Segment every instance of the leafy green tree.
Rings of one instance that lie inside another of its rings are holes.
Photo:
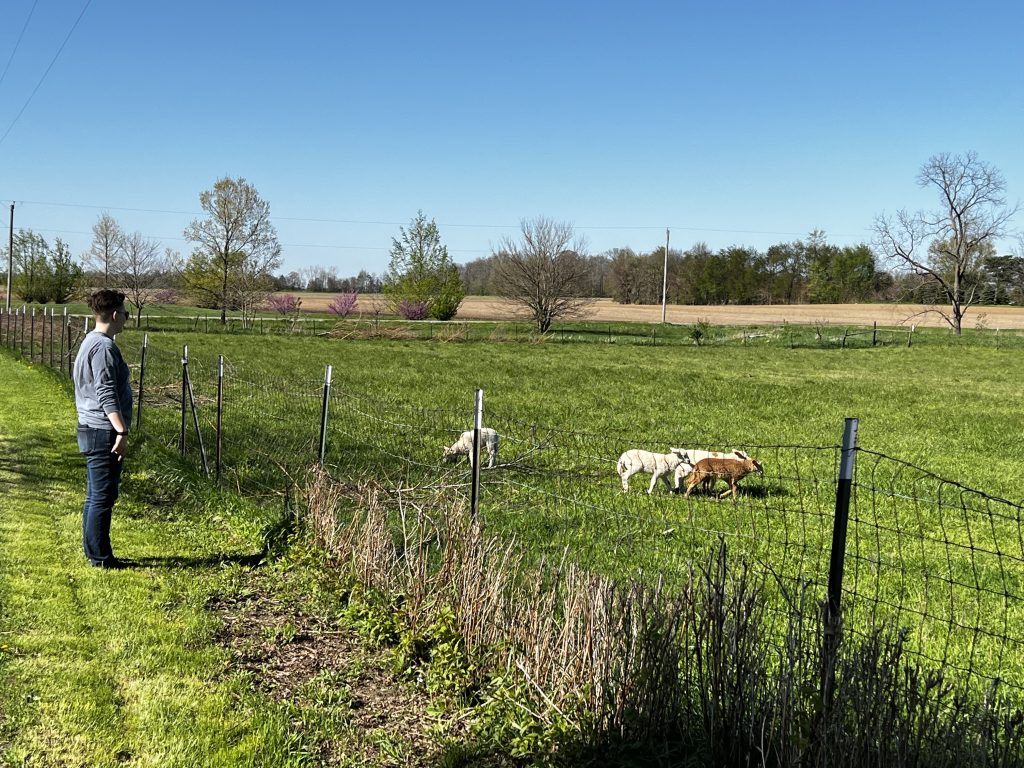
[[[63,304],[67,302],[79,292],[82,287],[83,275],[83,267],[72,257],[69,246],[58,238],[49,256],[49,273],[50,282],[49,295],[56,303]]]
[[[383,291],[394,308],[400,312],[405,307],[425,307],[427,316],[440,320],[448,320],[455,316],[465,295],[465,291],[458,269],[450,258],[446,247],[441,242],[437,226],[434,220],[428,220],[420,209],[408,228],[400,227],[400,238],[393,238],[388,272],[384,280]]]
[[[996,256],[992,255],[985,258],[982,265],[986,283],[987,296],[993,304],[1019,304],[1024,302],[1024,257],[1007,255],[1003,256]]]
[[[51,279],[50,262],[50,247],[43,237],[29,229],[17,231],[13,241],[13,264],[12,293],[23,301],[31,303],[46,303],[49,299]]]
[[[221,310],[221,323],[226,324],[227,309],[234,308],[248,312],[261,302],[270,288],[273,271],[279,267],[281,248],[271,221],[269,204],[261,199],[255,187],[242,178],[225,177],[217,181],[212,189],[200,193],[200,204],[208,218],[195,220],[183,231],[186,239],[197,244],[182,273],[184,287],[200,301]]]

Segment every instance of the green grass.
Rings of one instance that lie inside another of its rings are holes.
[[[259,699],[237,679],[223,676],[226,655],[212,639],[216,624],[204,604],[240,568],[231,559],[258,550],[260,517],[219,493],[197,508],[183,502],[180,485],[153,472],[155,457],[138,445],[132,450],[112,532],[116,552],[140,561],[142,567],[117,573],[90,568],[81,552],[81,511],[85,469],[73,442],[74,409],[64,386],[49,374],[0,354],[0,510],[0,761],[7,765],[182,766],[300,765],[298,745],[284,710]]]
[[[503,434],[501,461],[513,465],[485,474],[480,511],[490,532],[514,536],[537,556],[570,556],[598,570],[619,575],[663,574],[676,579],[723,534],[734,550],[778,574],[787,590],[803,581],[824,585],[831,543],[837,451],[845,416],[859,417],[861,452],[847,560],[848,609],[860,622],[896,621],[912,630],[911,645],[928,656],[1024,685],[1024,654],[1016,640],[1024,615],[1020,510],[944,483],[929,472],[1015,503],[1024,496],[1020,472],[1024,446],[1016,437],[1024,425],[1018,394],[1024,363],[1018,352],[964,340],[867,348],[807,348],[752,344],[641,347],[594,343],[481,344],[151,332],[147,387],[152,386],[147,429],[171,446],[177,444],[180,349],[186,342],[207,450],[213,445],[216,354],[226,358],[224,452],[230,481],[277,489],[316,456],[325,364],[334,366],[327,461],[343,477],[371,474],[392,483],[467,483],[467,466],[441,464],[440,449],[471,424],[474,389],[485,390],[485,422]],[[643,476],[635,477],[631,494],[622,495],[613,465],[620,452],[632,446],[664,451],[671,447],[743,448],[766,463],[766,476],[744,480],[740,502],[679,498],[660,488],[649,498]],[[138,334],[125,333],[120,341],[130,357],[137,360]],[[874,453],[919,465],[923,472]],[[189,434],[189,452],[195,461],[195,438]]]
[[[316,457],[325,364],[334,367],[327,460],[343,477],[371,474],[391,482],[466,484],[466,466],[441,464],[440,449],[472,423],[473,392],[485,390],[485,422],[503,434],[502,461],[513,465],[484,475],[482,514],[490,532],[513,535],[537,556],[569,554],[598,570],[623,575],[663,573],[676,579],[723,534],[733,549],[779,574],[791,590],[802,579],[823,585],[828,561],[838,442],[846,415],[860,418],[860,447],[918,465],[929,472],[1014,502],[1024,497],[1019,471],[1024,447],[1016,438],[1024,423],[1017,397],[1024,361],[1016,350],[994,346],[992,333],[968,332],[959,340],[942,331],[917,331],[913,348],[899,342],[875,347],[785,344],[772,329],[751,329],[749,336],[736,338],[736,329],[710,329],[714,345],[651,345],[608,343],[600,329],[583,323],[562,342],[558,332],[543,343],[457,343],[150,331],[146,378],[145,429],[152,439],[174,448],[178,441],[181,347],[188,344],[199,419],[213,466],[217,355],[226,357],[224,456],[227,481],[256,491],[279,491]],[[1015,641],[1022,621],[1020,510],[968,493],[899,462],[862,452],[847,559],[848,608],[867,621],[895,620],[912,629],[915,649],[1024,684],[1024,661]],[[743,447],[766,463],[766,476],[746,480],[740,503],[644,494],[641,476],[628,497],[621,494],[613,462],[628,447],[667,450],[671,445],[714,448]],[[137,364],[142,334],[129,330],[118,339],[129,360]],[[193,462],[198,457],[189,419],[188,451]],[[976,626],[996,635],[975,641]]]

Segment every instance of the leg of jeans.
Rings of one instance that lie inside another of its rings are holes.
[[[95,564],[106,561],[113,557],[110,541],[110,527],[113,507],[118,497],[122,463],[117,456],[109,452],[111,447],[102,441],[86,454],[87,491],[83,514],[83,543],[86,557]]]

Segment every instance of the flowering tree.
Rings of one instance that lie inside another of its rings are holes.
[[[332,300],[328,306],[328,311],[340,318],[345,318],[353,311],[356,306],[358,298],[358,292],[353,292],[349,293],[341,293],[336,295]]]
[[[408,299],[401,299],[394,303],[395,311],[403,318],[409,320],[421,320],[426,319],[429,313],[429,306],[427,302]]]
[[[298,316],[301,303],[301,299],[294,295],[290,294],[276,294],[270,296],[267,300],[267,305],[271,310],[276,311],[285,316]]]
[[[152,303],[159,305],[167,305],[176,304],[179,298],[177,290],[170,288],[166,288],[155,291],[152,298]]]

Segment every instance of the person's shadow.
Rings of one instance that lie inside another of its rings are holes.
[[[235,564],[248,567],[260,566],[268,553],[261,551],[250,554],[214,554],[203,557],[177,556],[164,556],[129,558],[122,560],[125,566],[132,568],[211,568],[218,567],[228,564]]]

